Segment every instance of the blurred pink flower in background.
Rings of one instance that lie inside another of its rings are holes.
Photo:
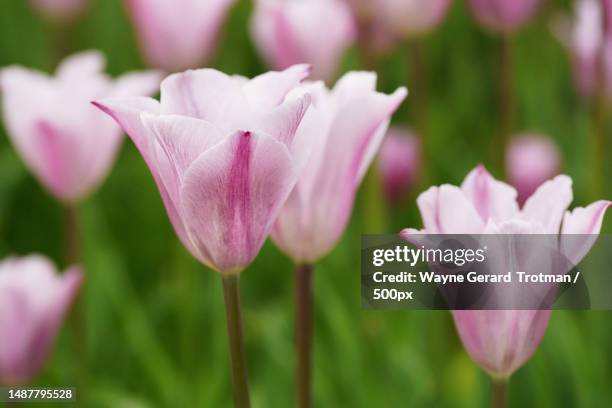
[[[75,203],[82,200],[100,184],[110,169],[122,140],[121,129],[112,121],[100,114],[89,103],[92,99],[104,97],[137,94],[151,94],[159,84],[159,74],[152,72],[128,73],[114,80],[103,73],[105,61],[101,53],[91,51],[77,54],[64,60],[57,69],[55,76],[49,76],[41,72],[15,66],[5,68],[0,71],[0,92],[2,96],[2,112],[9,137],[22,159],[47,190],[59,200],[66,203]]]
[[[517,191],[511,186],[495,179],[480,165],[468,174],[461,187],[446,184],[438,187],[432,187],[420,195],[417,202],[424,224],[424,230],[406,229],[400,235],[410,241],[420,233],[439,234],[503,234],[510,233],[559,235],[559,249],[576,266],[594,244],[593,237],[599,234],[605,212],[612,204],[608,201],[598,201],[586,207],[567,211],[573,197],[571,179],[564,174],[544,183],[527,200],[521,210],[516,200]],[[465,348],[474,360],[495,378],[506,378],[528,361],[537,348],[545,332],[551,311],[547,310],[453,310],[453,314],[457,330]],[[564,239],[564,234],[585,234],[580,238]]]
[[[307,63],[312,65],[312,78],[330,80],[335,74],[343,54],[355,39],[356,31],[350,11],[346,4],[339,0],[284,1],[280,0],[256,0],[254,13],[251,20],[252,37],[257,48],[264,59],[273,69],[282,69],[297,63]]]
[[[410,131],[395,127],[391,127],[388,132],[382,145],[378,158],[378,163],[388,201],[393,205],[397,205],[419,178],[421,169],[421,147],[418,137]]]
[[[150,66],[170,72],[176,72],[191,68],[197,68],[206,64],[214,51],[223,24],[229,11],[236,0],[124,0],[130,16],[135,27],[140,45],[146,61]]]
[[[406,38],[418,36],[428,33],[437,27],[446,16],[453,0],[430,0],[426,1],[418,0],[372,0],[375,5],[373,7],[385,23],[385,27],[394,31],[398,36]]]
[[[528,197],[532,195],[539,186],[547,180],[551,178],[559,172],[561,168],[561,156],[558,148],[555,144],[549,137],[538,134],[523,134],[513,137],[506,151],[506,171],[509,181],[518,190],[518,201],[520,205],[523,205]]]
[[[269,72],[249,80],[238,76],[233,77],[210,68],[170,75],[161,83],[161,103],[154,99],[141,97],[106,99],[94,103],[111,116],[123,127],[140,151],[156,182],[177,235],[195,258],[217,271],[229,274],[240,272],[255,258],[271,229],[274,221],[302,172],[310,151],[310,141],[296,136],[296,130],[310,103],[310,97],[306,95],[284,102],[286,94],[308,75],[309,68],[300,64],[281,72]]]
[[[568,51],[572,59],[575,83],[579,93],[586,97],[593,96],[596,90],[601,89],[612,90],[612,33],[606,27],[607,14],[605,9],[612,10],[612,2],[608,0],[577,0],[574,4],[574,16],[560,15],[556,16],[552,23],[552,30],[555,35]]]
[[[78,267],[72,267],[60,275],[54,266],[46,257],[31,255],[26,257],[6,259],[0,263],[0,384],[10,386],[28,384],[43,366],[51,350],[57,334],[67,312],[76,297],[84,277]]]
[[[391,116],[407,95],[406,88],[400,88],[390,95],[376,92],[376,74],[367,72],[351,72],[344,75],[331,91],[321,82],[308,83],[288,95],[290,100],[308,92],[314,100],[297,132],[299,136],[313,144],[313,151],[305,170],[282,210],[272,232],[272,241],[298,264],[314,262],[326,254],[333,248],[343,232],[349,219],[358,187],[370,164],[376,154],[386,132]]]
[[[90,0],[29,0],[31,5],[37,12],[50,21],[67,23],[74,20],[81,16],[87,9],[91,2]]]
[[[512,32],[517,30],[529,21],[538,11],[543,1],[541,0],[468,0],[468,4],[478,23],[488,29],[499,32]]]

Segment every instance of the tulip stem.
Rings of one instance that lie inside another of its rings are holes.
[[[427,167],[431,154],[429,146],[427,115],[428,115],[428,103],[427,72],[423,56],[423,49],[421,41],[417,38],[408,42],[407,46],[408,48],[409,80],[411,96],[408,102],[412,108],[412,119],[420,141],[421,146],[423,167],[421,177],[421,181],[423,185],[429,185],[427,178],[429,173]]]
[[[377,59],[372,49],[371,43],[372,31],[371,22],[366,18],[362,18],[358,20],[357,41],[357,47],[361,65],[363,69],[370,71],[376,71]]]
[[[228,333],[229,349],[231,358],[233,391],[234,403],[236,408],[246,408],[250,407],[250,401],[246,360],[243,337],[241,311],[239,289],[239,276],[236,274],[222,276]]]
[[[76,382],[81,406],[86,405],[82,402],[86,392],[88,371],[87,368],[87,357],[85,319],[85,304],[83,294],[78,294],[72,309],[71,320],[71,326],[76,366],[76,371],[77,377]],[[76,264],[81,262],[81,237],[79,223],[79,211],[77,206],[73,205],[66,205],[64,208],[64,239],[65,261],[67,266]]]
[[[590,195],[592,200],[598,200],[603,194],[602,190],[604,174],[604,157],[606,149],[605,136],[606,132],[605,127],[605,101],[601,91],[597,91],[593,103],[591,111],[591,131],[592,135],[589,149],[590,153],[590,157],[588,161],[591,167],[590,176]]]
[[[296,298],[295,317],[296,325],[295,334],[297,361],[296,368],[296,399],[298,408],[308,408],[312,405],[311,392],[312,350],[313,325],[312,322],[312,283],[313,267],[309,264],[297,265],[296,272],[296,285],[295,290]]]
[[[514,112],[514,82],[513,69],[512,46],[512,38],[510,34],[505,34],[500,38],[499,73],[499,103],[498,107],[499,111],[498,117],[499,123],[499,133],[494,154],[494,163],[498,165],[501,173],[505,172],[505,149],[513,130]]]
[[[65,261],[67,265],[78,263],[81,261],[80,228],[79,223],[79,208],[73,205],[66,205],[64,208],[64,247]]]
[[[376,161],[374,161],[367,172],[362,183],[362,188],[365,204],[362,231],[369,233],[383,233],[386,228],[386,211],[385,206],[382,200],[383,194],[381,182]],[[378,63],[377,57],[372,48],[372,25],[368,18],[363,18],[358,23],[358,27],[357,44],[362,68],[369,71],[376,71]]]
[[[69,25],[54,23],[48,23],[48,34],[47,36],[50,42],[48,49],[50,50],[49,60],[50,64],[49,70],[53,71],[66,56],[70,54],[71,46],[71,39],[73,36],[73,24],[67,24]]]
[[[508,392],[508,380],[501,379],[491,379],[491,408],[507,408]]]

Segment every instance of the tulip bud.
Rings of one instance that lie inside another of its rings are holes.
[[[585,97],[590,97],[600,85],[599,71],[601,56],[605,41],[603,23],[604,23],[603,10],[599,0],[579,0],[574,3],[575,8],[574,17],[559,15],[553,20],[552,29],[555,36],[568,51],[571,56],[575,83],[579,93]]]
[[[537,12],[543,0],[469,0],[468,3],[478,23],[488,29],[499,32],[512,32],[517,30],[529,21]]]
[[[207,64],[213,52],[218,39],[220,30],[229,10],[236,0],[124,0],[130,16],[136,30],[139,42],[146,61],[150,66],[170,72],[177,72],[192,68],[197,68]]]
[[[399,35],[406,38],[419,36],[428,33],[437,27],[442,21],[446,15],[451,5],[451,0],[430,0],[426,1],[418,0],[379,0],[376,5],[380,8],[378,11],[384,21]]]
[[[147,93],[153,92],[159,82],[158,74],[151,72],[126,74],[114,81],[103,73],[104,59],[99,52],[85,52],[68,58],[61,63],[54,76],[16,66],[0,70],[0,90],[2,97],[2,111],[10,139],[26,164],[47,190],[59,200],[66,203],[75,203],[81,201],[99,185],[109,170],[122,140],[121,130],[110,120],[101,115],[88,103],[92,98]]]
[[[380,173],[382,177],[388,201],[393,205],[397,205],[410,188],[414,186],[418,179],[420,174],[421,164],[421,152],[419,139],[413,133],[397,128],[391,128],[387,134],[381,148],[378,159]]]
[[[81,285],[83,277],[79,268],[73,267],[60,275],[49,260],[41,256],[33,255],[21,258],[10,258],[0,263],[0,384],[7,386],[27,385],[39,371],[47,359],[63,320]]]
[[[534,193],[538,186],[558,173],[560,169],[561,163],[560,153],[557,147],[550,138],[543,135],[533,134],[524,134],[516,136],[512,139],[506,153],[506,170],[510,183],[518,190],[518,201],[521,206],[529,196]]]
[[[336,0],[287,1],[281,0],[256,0],[255,9],[252,19],[252,37],[260,53],[269,65],[275,69],[283,69],[297,63],[309,63],[312,67],[312,77],[319,79],[331,79],[334,75],[345,50],[351,45],[355,38],[356,32],[350,10],[344,2]]]
[[[35,10],[47,19],[51,21],[58,22],[68,23],[80,17],[87,9],[90,4],[90,0],[30,0],[31,5]]]

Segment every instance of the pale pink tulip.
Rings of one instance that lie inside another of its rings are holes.
[[[331,79],[335,74],[340,61],[345,51],[354,41],[356,32],[350,10],[341,0],[322,0],[300,1],[268,0],[256,0],[254,14],[252,18],[252,37],[259,51],[268,64],[276,69],[282,69],[297,63],[309,63],[312,67],[312,77],[319,79]]]
[[[96,105],[115,119],[130,136],[145,160],[156,182],[174,228],[185,247],[201,262],[220,272],[237,273],[246,267],[258,253],[284,203],[299,177],[309,153],[308,142],[295,137],[295,132],[310,103],[308,95],[283,103],[286,94],[308,75],[308,66],[293,66],[282,72],[270,72],[248,80],[242,77],[232,77],[212,69],[202,69],[169,76],[161,84],[161,103],[151,98],[120,98],[97,101]]]
[[[302,176],[282,210],[272,233],[272,240],[297,263],[314,262],[329,252],[335,245],[345,228],[351,213],[356,192],[367,169],[376,154],[386,132],[390,118],[408,93],[404,87],[389,95],[376,92],[376,73],[352,72],[343,76],[330,92],[322,82],[309,83],[294,91],[290,98],[295,98],[304,93],[312,95],[313,103],[298,130],[298,135],[314,144],[312,155]]]
[[[560,171],[561,163],[561,159],[559,150],[552,140],[546,136],[537,134],[523,134],[513,137],[506,151],[506,171],[509,181],[518,190],[518,201],[521,206],[531,194],[532,195],[539,186],[547,180],[551,178]]]
[[[82,282],[83,276],[78,267],[73,267],[62,274],[58,274],[56,268],[47,258],[35,254],[20,258],[10,258],[0,263],[0,384],[7,386],[27,385],[43,366],[51,350],[58,331],[67,312],[77,294]]]
[[[603,1],[597,0],[577,0],[574,5],[575,9],[573,17],[562,15],[558,16],[553,20],[552,29],[554,34],[571,55],[573,68],[574,79],[578,92],[585,97],[592,97],[596,91],[604,89],[612,96],[612,34],[606,26],[607,13],[605,9],[612,9],[608,0]]]
[[[170,72],[176,72],[191,68],[197,68],[203,66],[210,60],[220,34],[221,28],[231,7],[236,0],[124,0],[130,16],[135,27],[140,45],[147,63],[154,67]]]
[[[447,14],[453,0],[430,0],[426,1],[418,0],[372,0],[376,10],[376,14],[380,15],[383,21],[396,33],[404,38],[420,36],[433,30],[440,24]]]
[[[532,233],[559,235],[559,249],[573,264],[577,264],[586,255],[600,231],[604,214],[611,205],[609,201],[598,201],[586,207],[567,211],[572,199],[571,179],[563,174],[542,184],[520,210],[516,200],[517,192],[512,186],[496,180],[480,165],[467,176],[460,188],[447,184],[437,187],[432,187],[420,195],[417,202],[424,224],[424,230],[405,229],[400,235],[411,241],[419,233],[441,234]],[[458,333],[467,351],[480,366],[496,378],[506,378],[528,361],[537,348],[545,332],[550,315],[550,310],[454,310],[453,314]],[[582,234],[578,240],[575,235],[572,239],[564,238],[566,234]]]
[[[49,20],[57,22],[70,22],[81,16],[87,9],[91,2],[91,0],[30,0],[31,6],[40,14]]]
[[[410,132],[400,128],[390,128],[381,148],[378,158],[379,169],[381,174],[388,200],[393,205],[398,204],[410,188],[414,186],[419,177],[421,168],[421,151],[420,142],[417,136]]]
[[[477,21],[483,26],[494,31],[503,32],[512,32],[517,30],[525,24],[538,12],[543,0],[469,0],[468,3]]]
[[[2,97],[2,110],[9,137],[20,155],[29,168],[50,193],[63,202],[74,203],[82,200],[100,184],[109,170],[122,140],[121,130],[113,121],[100,115],[88,102],[94,98],[147,93],[151,93],[160,81],[157,73],[130,73],[113,80],[103,73],[104,57],[98,52],[85,52],[68,58],[58,67],[55,76],[20,67],[9,67],[0,71],[0,90]]]

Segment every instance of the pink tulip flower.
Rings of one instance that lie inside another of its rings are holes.
[[[421,163],[421,152],[420,143],[418,137],[408,131],[398,128],[391,128],[386,136],[379,153],[378,160],[379,168],[383,181],[388,201],[393,205],[397,205],[405,195],[410,188],[414,186],[420,175]]]
[[[308,94],[284,103],[285,95],[308,75],[309,68],[301,64],[280,72],[270,72],[248,80],[242,77],[231,77],[210,68],[170,75],[161,83],[161,103],[151,98],[117,98],[98,101],[94,104],[113,117],[129,135],[141,153],[156,182],[176,233],[190,253],[203,263],[222,273],[238,273],[254,259],[271,229],[274,221],[301,173],[309,153],[308,142],[296,137],[296,130],[310,103]]]
[[[425,233],[438,234],[537,233],[553,235],[559,234],[560,251],[574,264],[578,264],[594,243],[593,237],[599,234],[605,212],[612,204],[608,201],[598,201],[586,207],[566,211],[572,200],[572,180],[567,176],[561,175],[542,184],[520,210],[516,198],[518,192],[511,186],[495,179],[480,165],[468,174],[460,188],[448,184],[437,187],[432,187],[420,195],[417,202],[424,224],[424,230],[406,229],[400,235],[409,240],[415,238],[415,234]],[[495,378],[506,378],[528,361],[537,348],[545,332],[550,315],[550,310],[454,310],[453,317],[460,337],[467,351],[478,364]],[[581,234],[584,238],[564,238],[567,234]]]
[[[451,0],[430,0],[426,1],[418,0],[374,0],[374,7],[383,20],[387,23],[386,26],[390,26],[395,33],[402,37],[407,38],[420,36],[429,32],[436,28],[443,20],[447,14],[452,2]]]
[[[303,175],[280,213],[272,234],[272,241],[298,264],[314,262],[330,251],[335,245],[345,228],[351,212],[356,192],[363,177],[383,139],[391,116],[406,96],[406,88],[400,88],[391,95],[376,92],[376,73],[352,72],[343,76],[330,92],[322,82],[310,83],[294,91],[293,98],[308,92],[313,98],[313,104],[307,113],[297,133],[314,144],[313,151]]]
[[[40,14],[51,21],[68,23],[73,21],[82,15],[87,9],[91,2],[90,0],[30,0],[31,6]]]
[[[2,95],[2,111],[9,137],[25,163],[48,191],[63,203],[75,203],[81,201],[101,183],[111,166],[122,139],[121,131],[112,120],[101,116],[89,103],[92,98],[150,93],[158,86],[159,76],[155,73],[131,73],[114,80],[103,74],[104,57],[98,52],[85,52],[68,58],[58,68],[54,76],[16,66],[0,70],[0,91]]]
[[[517,30],[530,20],[538,11],[543,1],[541,0],[469,0],[468,3],[478,23],[488,29],[499,32],[512,32]]]
[[[523,205],[528,197],[532,195],[538,187],[547,180],[551,178],[560,171],[561,161],[560,153],[557,147],[551,139],[543,135],[533,134],[522,134],[512,138],[511,142],[506,152],[506,170],[510,183],[518,190],[518,201],[520,205]]]
[[[348,6],[340,0],[287,1],[281,0],[256,0],[254,14],[252,18],[252,36],[255,43],[262,56],[270,66],[276,69],[282,69],[297,63],[307,63],[312,65],[312,78],[330,80],[334,75],[345,50],[353,43],[356,33],[355,27]]]
[[[603,1],[597,0],[578,0],[575,4],[574,18],[564,15],[558,16],[553,20],[552,31],[571,56],[575,83],[578,91],[584,97],[592,97],[597,89],[612,90],[612,40],[610,29],[606,29],[605,24],[607,17],[606,8],[612,9],[608,0]]]
[[[67,312],[75,298],[82,283],[83,275],[78,267],[73,267],[62,274],[58,274],[56,268],[47,258],[35,254],[21,258],[10,258],[0,263],[0,384],[7,386],[27,385],[40,370],[50,353],[58,331]]]
[[[208,62],[215,48],[221,28],[231,7],[236,0],[124,0],[130,16],[135,27],[140,45],[147,63],[152,66],[168,72],[178,72],[187,69],[200,67]]]

